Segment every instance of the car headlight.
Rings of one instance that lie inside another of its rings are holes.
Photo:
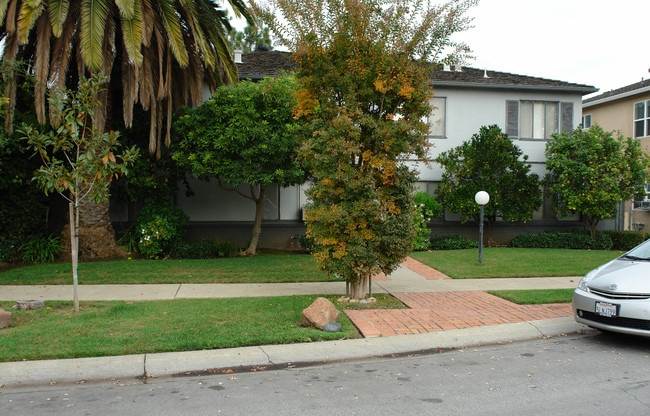
[[[583,291],[588,291],[588,284],[593,278],[596,275],[600,268],[597,268],[589,272],[584,276],[583,277],[579,283],[578,288],[579,289]]]

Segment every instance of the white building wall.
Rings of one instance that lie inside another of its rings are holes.
[[[431,161],[441,153],[452,149],[471,139],[473,135],[479,132],[480,127],[496,124],[506,133],[506,100],[528,100],[570,102],[574,104],[573,119],[573,127],[577,127],[581,121],[581,96],[577,94],[558,94],[550,92],[540,92],[521,90],[516,91],[500,90],[467,90],[436,88],[435,93],[436,97],[446,97],[446,138],[431,138],[429,156]],[[514,138],[514,142],[528,158],[532,172],[542,176],[545,172],[545,152],[546,140],[522,140]],[[420,181],[441,181],[442,170],[439,164],[432,162],[427,165],[417,162],[411,162],[420,170]]]
[[[216,180],[204,181],[190,178],[189,182],[194,195],[189,197],[185,195],[185,190],[182,185],[176,197],[176,205],[180,208],[190,217],[190,221],[253,221],[255,217],[255,205],[253,201],[242,196],[238,192],[222,190]],[[267,186],[264,208],[263,220],[292,220],[299,219],[301,215],[300,208],[304,201],[304,195],[299,186],[281,188],[276,184]],[[250,193],[248,185],[239,186],[239,191],[247,195]]]
[[[522,90],[492,90],[436,88],[436,97],[446,97],[446,138],[430,138],[430,160],[439,154],[458,146],[478,132],[481,126],[498,125],[505,133],[506,129],[506,100],[531,100],[572,102],[574,106],[574,129],[581,121],[581,96],[577,94],[560,94]],[[215,181],[206,182],[197,180],[191,180],[191,185],[195,193],[193,197],[186,197],[182,188],[177,195],[177,205],[189,215],[191,221],[253,221],[255,208],[254,203],[236,193],[222,190]],[[276,185],[268,186],[264,212],[264,220],[300,220],[302,207],[306,201],[303,186],[295,186],[281,188]],[[545,160],[544,151],[547,140],[525,140],[513,139],[516,145],[529,157],[528,161],[532,166],[531,171],[541,176],[545,174]],[[426,165],[418,161],[410,161],[420,172],[419,180],[423,182],[436,182],[441,180],[442,171],[440,165],[432,161]],[[248,186],[241,186],[240,191],[248,193]]]

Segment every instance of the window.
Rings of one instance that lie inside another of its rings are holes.
[[[585,129],[589,129],[592,125],[592,117],[589,113],[588,115],[584,115],[582,118],[582,128]]]
[[[429,126],[429,135],[435,137],[443,138],[446,137],[446,97],[434,97],[431,101],[432,108],[432,112],[429,116],[428,122]]]
[[[634,137],[637,138],[641,137],[650,136],[650,100],[639,102],[634,104]]]
[[[569,102],[531,101],[521,100],[523,101],[506,101],[506,131],[509,137],[523,139],[550,139],[553,133],[569,131],[573,130],[573,104]]]

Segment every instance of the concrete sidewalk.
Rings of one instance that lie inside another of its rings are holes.
[[[279,368],[296,365],[420,353],[425,351],[518,341],[586,331],[588,327],[574,322],[570,305],[515,305],[485,292],[491,290],[510,290],[576,288],[579,277],[453,280],[410,258],[390,276],[375,276],[372,285],[372,293],[391,293],[407,305],[409,309],[391,310],[350,310],[344,311],[363,335],[363,339],[176,353],[142,354],[130,356],[0,363],[0,385],[33,384],[87,380],[132,379],[168,376],[181,373],[209,373],[266,368]],[[79,285],[79,298],[85,301],[100,300],[149,300],[273,296],[315,294],[345,294],[345,282],[287,284],[181,284],[159,285]],[[0,286],[0,300],[72,300],[72,286]]]

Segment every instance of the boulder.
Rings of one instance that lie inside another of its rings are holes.
[[[0,329],[8,327],[12,326],[11,325],[11,319],[12,313],[4,310],[0,308]]]
[[[323,297],[319,297],[308,307],[302,311],[302,326],[314,327],[322,330],[326,324],[336,322],[339,312],[331,301]]]

